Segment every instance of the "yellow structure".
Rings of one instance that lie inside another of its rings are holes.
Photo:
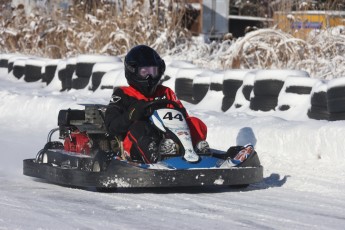
[[[345,26],[345,11],[301,11],[285,12],[279,11],[274,13],[274,24],[280,29],[284,31],[292,34],[297,37],[304,38],[308,35],[310,31],[314,30],[325,29],[336,26],[343,25]]]

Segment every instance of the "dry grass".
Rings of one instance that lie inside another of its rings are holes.
[[[123,55],[132,47],[137,44],[146,44],[151,46],[163,55],[170,55],[177,59],[188,60],[202,67],[214,69],[238,68],[245,69],[268,69],[272,68],[287,69],[299,69],[308,71],[313,78],[328,79],[345,76],[345,28],[329,29],[307,37],[303,40],[276,29],[263,29],[251,32],[236,40],[225,40],[221,42],[203,43],[200,39],[191,37],[189,31],[182,27],[184,8],[171,3],[174,1],[155,1],[141,0],[131,7],[125,5],[120,10],[112,5],[103,5],[99,9],[78,4],[67,12],[57,11],[48,16],[37,12],[25,16],[24,9],[19,8],[10,13],[2,14],[0,30],[0,53],[8,53],[19,52],[24,54],[55,58],[63,58],[86,53],[91,54]],[[148,7],[149,2],[154,4]]]
[[[17,52],[25,54],[31,54],[53,58],[61,58],[86,53],[91,53],[115,55],[121,55],[127,52],[127,50],[137,44],[145,44],[155,47],[159,52],[163,52],[191,37],[190,32],[180,26],[180,21],[183,15],[183,10],[177,9],[172,5],[156,4],[150,7],[148,1],[136,1],[135,5],[131,7],[127,6],[122,9],[117,9],[112,5],[103,4],[98,8],[89,8],[82,4],[75,4],[67,13],[62,11],[55,11],[51,16],[38,11],[33,11],[30,15],[26,15],[23,7],[19,7],[12,12],[10,16],[2,16],[1,21],[0,31],[2,35],[0,39],[0,51],[8,53]]]
[[[340,27],[322,31],[316,35],[311,36],[306,40],[296,38],[289,34],[276,29],[262,29],[248,33],[243,37],[239,39],[231,41],[228,40],[221,43],[215,43],[199,45],[191,43],[183,47],[188,46],[188,57],[182,54],[177,54],[178,58],[191,61],[197,65],[215,69],[227,69],[231,68],[242,69],[299,69],[304,70],[310,73],[311,77],[322,79],[330,79],[340,77],[345,77],[345,27]]]

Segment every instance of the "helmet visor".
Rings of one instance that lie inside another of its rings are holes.
[[[138,76],[143,79],[147,79],[150,75],[153,79],[155,79],[159,77],[159,73],[158,69],[159,70],[157,66],[147,66],[143,67],[139,67],[138,70]]]

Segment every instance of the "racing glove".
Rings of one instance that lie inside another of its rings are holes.
[[[151,109],[148,107],[147,102],[140,100],[139,101],[132,104],[129,108],[129,110],[128,117],[130,121],[136,121],[141,120],[145,118],[150,116],[152,113]]]

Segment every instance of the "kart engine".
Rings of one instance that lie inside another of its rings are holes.
[[[64,110],[60,110],[58,118],[58,122],[60,134],[59,133],[60,139],[64,139],[64,150],[69,152],[73,152],[90,155],[92,151],[92,148],[97,146],[105,148],[106,143],[102,143],[104,142],[106,130],[105,129],[103,120],[104,106],[98,105],[85,105],[85,110],[78,110],[72,109]]]
[[[66,151],[80,153],[89,155],[91,146],[92,146],[91,141],[87,135],[88,134],[81,132],[77,131],[71,133],[66,137],[64,139],[64,150]]]

